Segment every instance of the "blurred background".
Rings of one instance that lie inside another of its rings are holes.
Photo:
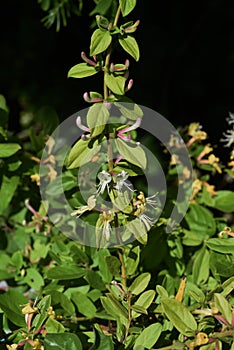
[[[134,85],[128,96],[138,103],[151,108],[162,114],[176,127],[186,125],[193,121],[200,122],[208,133],[213,142],[218,142],[227,127],[228,112],[234,112],[234,1],[208,0],[204,1],[166,0],[143,1],[139,0],[135,9],[129,16],[130,21],[140,19],[140,24],[136,33],[141,53],[140,62],[135,62],[130,57],[130,78],[134,78]],[[90,38],[93,30],[91,27],[92,19],[89,15],[95,4],[92,0],[83,0],[82,17],[72,15],[66,27],[61,26],[60,31],[56,33],[56,26],[47,29],[41,21],[46,14],[41,8],[37,0],[1,0],[0,19],[0,94],[4,95],[10,109],[10,128],[13,132],[19,129],[19,117],[22,110],[36,110],[48,105],[55,110],[61,120],[87,106],[82,97],[84,92],[91,90],[100,92],[100,75],[84,79],[67,79],[67,72],[74,65],[81,62],[80,52],[85,51],[88,55]],[[127,57],[123,54],[122,61]]]

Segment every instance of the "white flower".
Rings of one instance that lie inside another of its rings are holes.
[[[229,118],[227,120],[229,125],[234,124],[234,113],[229,112]]]
[[[113,220],[113,213],[110,211],[106,211],[108,212],[103,212],[100,217],[102,223],[101,227],[104,238],[105,236],[106,241],[108,241],[110,240],[111,228],[110,222]]]
[[[125,170],[122,170],[121,173],[116,176],[116,184],[115,188],[117,189],[119,195],[120,194],[121,194],[124,187],[125,187],[131,191],[133,192],[134,190],[129,186],[131,185],[126,182],[128,181],[126,181],[129,175]]]
[[[230,147],[234,142],[234,129],[232,130],[227,130],[225,134],[224,132],[223,135],[226,137],[222,139],[219,140],[222,142],[226,142],[227,144],[223,146],[226,147]]]
[[[95,207],[96,203],[96,199],[94,195],[93,195],[89,197],[87,201],[87,205],[82,206],[77,208],[76,210],[71,213],[71,216],[76,216],[78,217],[84,213],[84,212],[89,211],[90,211]]]
[[[109,194],[109,189],[108,185],[111,181],[112,178],[110,174],[104,170],[102,171],[98,174],[98,178],[100,181],[98,185],[98,188],[96,192],[97,195],[102,194],[103,194],[106,187],[107,187],[108,192]]]
[[[137,217],[140,219],[140,220],[145,226],[147,230],[148,232],[154,224],[155,222],[152,218],[145,214],[144,211]]]

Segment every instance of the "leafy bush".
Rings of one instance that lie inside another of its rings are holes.
[[[81,53],[83,61],[70,69],[68,77],[79,79],[98,74],[102,77],[103,93],[89,91],[83,97],[91,106],[72,118],[72,129],[66,130],[66,124],[59,125],[58,117],[48,108],[35,115],[26,110],[21,116],[21,131],[15,135],[7,130],[9,111],[4,96],[0,97],[0,156],[1,178],[0,196],[1,236],[0,264],[1,293],[0,297],[2,340],[7,349],[75,349],[134,349],[234,349],[233,291],[234,287],[234,227],[232,223],[234,195],[230,185],[234,176],[234,153],[230,151],[230,160],[225,164],[213,152],[216,146],[207,143],[207,134],[196,121],[170,134],[170,138],[156,146],[155,138],[142,132],[141,123],[146,117],[144,109],[126,96],[134,81],[128,79],[130,59],[140,59],[140,50],[134,35],[140,21],[126,20],[136,5],[136,1],[124,0],[107,2],[100,0],[93,12],[97,24],[91,38],[89,55]],[[167,193],[149,193],[144,175],[150,163],[146,149],[150,149],[161,162],[164,172]],[[233,131],[234,119],[231,113],[227,121],[230,128],[222,137],[226,147],[234,143]],[[130,58],[123,63],[112,63],[112,57],[117,57],[120,51]],[[68,146],[64,131],[76,141]],[[83,134],[76,140],[80,128]],[[182,188],[182,196],[177,196]],[[172,219],[173,209],[176,213]]]

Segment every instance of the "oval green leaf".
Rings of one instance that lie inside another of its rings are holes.
[[[94,156],[98,153],[101,147],[101,146],[96,143],[97,142],[94,143],[92,148],[89,148],[89,142],[81,139],[76,142],[76,143],[72,148],[67,159],[66,164],[67,169],[72,169],[80,167],[82,165],[87,163],[91,161]]]
[[[92,318],[95,316],[97,310],[95,306],[91,300],[84,294],[80,292],[76,291],[77,292],[73,293],[71,297],[73,302],[74,302],[78,309],[80,313],[87,317]]]
[[[231,306],[227,300],[223,295],[218,293],[214,293],[214,302],[215,306],[219,311],[224,318],[231,324],[232,322],[232,311]]]
[[[148,285],[151,278],[151,274],[147,272],[145,272],[138,276],[133,282],[128,289],[133,294],[137,295],[141,293],[145,290]]]
[[[124,95],[124,91],[125,83],[126,79],[122,76],[115,76],[112,74],[106,73],[104,77],[105,84],[106,84],[111,91],[115,94],[120,95]]]
[[[83,349],[82,344],[78,336],[72,333],[49,333],[51,334],[47,334],[44,340],[44,346],[45,350],[81,350]]]
[[[85,269],[74,265],[75,266],[57,266],[53,268],[50,269],[47,273],[47,278],[52,279],[65,280],[76,279],[81,277],[85,275],[86,271]]]
[[[111,44],[112,38],[112,37],[109,31],[106,30],[96,29],[93,33],[91,37],[90,50],[90,56],[93,56],[105,51],[109,46]]]
[[[234,254],[234,238],[210,238],[206,243],[206,244],[211,250],[216,251],[220,253],[229,254]]]
[[[162,325],[159,323],[155,323],[145,328],[142,332],[137,338],[133,348],[135,350],[137,350],[139,346],[141,346],[147,349],[152,349],[152,348],[157,341],[162,331]]]
[[[233,212],[234,210],[234,192],[226,190],[222,190],[224,191],[218,191],[217,195],[215,196],[215,200],[214,207],[219,210],[225,212]]]
[[[136,4],[136,0],[120,0],[120,4],[121,10],[123,16],[126,16],[135,8]]]
[[[93,137],[97,136],[102,133],[103,129],[104,130],[110,114],[107,108],[104,103],[94,103],[89,109],[87,115],[87,122],[88,126],[91,130],[91,134]]]
[[[177,330],[182,334],[186,336],[194,336],[194,332],[195,332],[197,328],[197,324],[195,319],[193,316],[186,307],[185,305],[174,299],[170,298],[162,298],[161,303],[163,311],[168,318]]]
[[[73,78],[82,78],[94,75],[95,74],[98,72],[95,67],[96,66],[91,66],[86,63],[81,63],[74,66],[69,70],[68,74],[68,78],[72,77]]]
[[[16,153],[17,151],[21,149],[21,146],[19,144],[13,143],[7,143],[9,144],[5,143],[7,144],[0,144],[0,158],[4,158],[9,157]]]
[[[129,54],[137,61],[139,61],[140,55],[139,47],[135,38],[129,35],[128,36],[120,38],[119,37],[119,42],[123,49]]]
[[[149,306],[150,306],[154,299],[155,295],[156,294],[154,290],[148,290],[146,291],[140,295],[140,296],[133,306],[136,307],[140,306],[147,310]],[[133,312],[132,314],[133,318],[135,318],[139,316],[141,314],[137,312]],[[135,309],[132,310],[136,311]]]
[[[144,151],[141,147],[140,145],[134,145],[129,142],[125,142],[119,138],[115,140],[117,149],[121,156],[129,162],[143,169],[147,168],[146,167],[147,161],[146,156]]]

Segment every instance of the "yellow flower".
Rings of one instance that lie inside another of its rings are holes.
[[[213,185],[208,184],[210,183],[204,182],[204,184],[206,187],[207,192],[211,194],[211,196],[218,194],[217,193],[215,190],[215,186]]]
[[[46,141],[46,145],[48,149],[48,154],[51,154],[53,148],[55,144],[55,141],[53,137],[49,136],[48,137]]]
[[[18,346],[17,344],[14,344],[10,345],[6,345],[7,349],[10,350],[15,350],[19,347]]]
[[[33,343],[33,350],[44,350],[44,346],[42,344],[40,340],[36,339]]]
[[[205,145],[203,150],[199,155],[197,158],[199,160],[200,160],[206,155],[213,151],[213,149],[214,148],[210,147],[210,144],[206,144],[208,145]]]
[[[51,181],[55,180],[55,179],[57,176],[57,171],[49,164],[47,164],[47,166],[49,169],[48,176],[50,180]]]
[[[192,185],[192,189],[193,191],[191,196],[190,201],[192,201],[200,190],[202,189],[202,181],[198,179],[194,180],[194,181]]]
[[[186,145],[188,149],[194,142],[195,142],[199,140],[205,140],[207,137],[207,133],[203,131],[201,131],[202,126],[198,123],[191,123],[188,128],[188,135],[191,136],[190,140],[188,141]]]
[[[95,207],[96,203],[96,197],[93,195],[89,197],[87,201],[87,205],[82,206],[77,208],[76,210],[71,213],[71,216],[78,216],[78,217],[87,211],[90,211]]]
[[[201,131],[202,126],[198,123],[194,122],[195,123],[191,123],[188,128],[188,135],[191,136],[196,140],[205,140],[207,137],[207,133],[203,131]]]
[[[222,173],[222,171],[219,165],[218,166],[219,159],[217,156],[216,158],[214,154],[211,154],[208,158],[208,163],[214,167],[218,172],[218,173]]]
[[[39,174],[34,174],[30,176],[32,182],[36,182],[37,186],[40,186],[40,178]]]
[[[179,164],[181,163],[179,159],[179,156],[176,154],[172,154],[171,156],[170,165],[174,165]]]

